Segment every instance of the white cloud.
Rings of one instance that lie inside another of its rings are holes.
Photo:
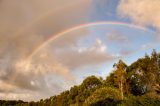
[[[123,35],[123,34],[119,32],[114,30],[114,31],[109,32],[111,33],[107,33],[106,37],[107,35],[107,41],[112,42],[122,43],[126,43],[128,40],[128,38]]]
[[[57,57],[57,61],[58,61],[64,65],[65,66],[72,70],[81,68],[85,66],[88,66],[97,64],[111,60],[115,58],[116,57],[114,57],[108,53],[107,49],[107,45],[104,44],[100,39],[96,39],[92,44],[87,45],[87,43],[83,46],[79,46],[75,44],[76,45],[70,45],[63,47],[65,48],[60,47],[62,48],[55,48],[54,49],[52,54]],[[59,52],[55,52],[56,50],[57,49],[58,49]],[[53,48],[53,46],[51,46],[52,50]],[[50,50],[49,48],[46,50]]]
[[[104,53],[107,52],[107,45],[103,44],[102,40],[98,39],[96,39],[96,41],[94,45],[90,48],[91,51],[96,52]]]
[[[107,53],[107,45],[103,44],[103,42],[99,39],[97,38],[95,42],[96,43],[94,43],[89,47],[74,47],[75,50],[76,48],[79,53],[87,52],[100,53],[100,54],[103,53]]]
[[[128,18],[135,23],[138,24],[146,26],[151,26],[157,29],[158,30],[160,30],[160,19],[159,21],[160,17],[160,0],[121,0],[120,2],[117,10],[119,15],[123,17],[127,17]]]

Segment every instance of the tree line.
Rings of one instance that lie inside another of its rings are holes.
[[[132,63],[132,64],[128,66],[122,61],[124,60],[119,60],[118,62],[113,65],[113,69],[109,76],[108,76],[104,79],[100,77],[92,76],[90,76],[83,80],[83,81],[80,85],[71,87],[70,90],[67,90],[58,95],[56,95],[46,99],[41,99],[41,100],[37,102],[31,101],[33,102],[13,101],[9,101],[1,100],[0,102],[0,106],[160,106],[160,53],[157,53],[154,49],[151,54],[151,55],[146,54],[145,56]]]

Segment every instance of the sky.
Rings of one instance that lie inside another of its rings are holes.
[[[139,58],[144,56],[146,53],[150,54],[154,48],[158,52],[160,52],[160,37],[159,33],[160,29],[160,0],[83,0],[11,0],[0,0],[0,99],[9,100],[20,100],[29,101],[43,99],[50,97],[70,88],[71,86],[80,84],[86,76],[94,75],[105,78],[113,70],[112,67],[114,63],[121,59],[128,65],[135,61]]]

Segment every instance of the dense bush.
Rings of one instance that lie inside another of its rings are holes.
[[[133,96],[133,95],[128,97],[128,99],[123,102],[123,105],[126,106],[160,106],[160,96],[156,95],[158,94],[152,93],[148,93],[146,94],[145,94],[141,96]]]
[[[117,89],[108,87],[104,87],[104,88],[97,89],[91,96],[86,99],[85,104],[87,106],[116,106],[117,104],[120,100],[120,93]]]

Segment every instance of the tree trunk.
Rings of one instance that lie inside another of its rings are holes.
[[[123,96],[123,77],[121,77],[120,86],[121,99],[122,101],[124,97]]]

